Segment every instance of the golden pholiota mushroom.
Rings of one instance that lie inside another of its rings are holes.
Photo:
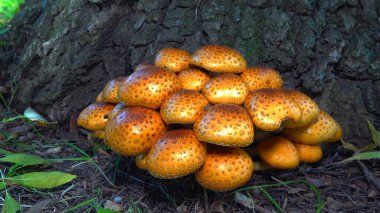
[[[173,72],[179,72],[185,69],[189,68],[189,64],[191,56],[192,55],[188,52],[184,50],[173,48],[164,48],[159,51],[155,57],[155,66],[167,69]]]
[[[147,63],[141,63],[139,64],[135,67],[133,71],[136,72],[143,70],[147,68],[155,67],[154,66],[154,65]]]
[[[227,73],[225,72],[232,73],[241,73],[246,69],[247,63],[243,56],[238,52],[232,48],[226,46],[212,45],[208,45],[200,48],[192,55],[190,63],[194,65],[205,69],[214,72]]]
[[[192,130],[179,129],[179,130],[168,131],[150,150],[146,157],[146,167],[148,172],[154,176],[163,179],[168,179],[177,178],[191,174],[198,169],[204,164],[206,157],[206,143],[199,141]]]
[[[94,136],[99,139],[104,139],[105,131],[103,130],[97,130],[95,131],[94,132]]]
[[[181,71],[178,75],[178,77],[182,87],[182,89],[188,90],[201,91],[206,84],[210,79],[210,77],[204,72],[198,69],[197,69],[192,68]]]
[[[247,98],[249,93],[249,89],[245,82],[237,75],[229,73],[224,74],[220,75],[213,78],[205,85],[202,92],[209,101],[213,104],[231,104],[242,105]]]
[[[104,141],[106,145],[110,147],[116,152],[122,155],[129,156],[135,156],[141,154],[146,153],[166,131],[166,126],[159,113],[153,110],[140,107],[131,107],[129,108],[125,108],[110,120],[105,129],[105,136]]]
[[[178,77],[173,73],[164,69],[155,67],[151,67],[142,70],[138,72],[131,74],[118,90],[118,96],[119,100],[127,106],[138,106],[153,109],[158,109],[164,101],[167,98],[174,92],[180,90],[180,83]]]
[[[115,105],[114,109],[110,112],[108,116],[109,116],[109,119],[111,119],[115,116],[125,108],[127,107],[122,103],[118,103],[120,104]]]
[[[109,113],[114,109],[114,105],[102,102],[97,102],[95,103],[89,105],[89,106],[82,110],[82,111],[79,115],[77,121],[77,125],[86,129],[91,130],[103,130],[105,127],[109,119]]]
[[[205,188],[210,190],[222,192],[229,191],[233,190],[247,183],[251,177],[254,170],[254,164],[251,158],[243,149],[235,147],[222,147],[218,146],[210,145],[207,150],[207,156],[204,165],[200,169],[195,172],[195,178],[198,183]]]
[[[248,86],[251,92],[252,91],[264,88],[281,88],[283,85],[283,81],[279,72],[274,69],[270,67],[250,67],[252,68],[247,68],[240,76]]]
[[[113,79],[106,84],[103,90],[103,94],[102,98],[104,102],[114,103],[115,104],[119,103],[119,101],[117,97],[118,92],[117,92],[120,86],[127,78],[125,77],[119,77],[114,79]]]
[[[95,102],[104,102],[103,99],[103,91],[101,91],[97,96],[95,100]]]
[[[140,154],[136,156],[135,159],[135,163],[137,167],[138,168],[144,170],[146,170],[147,166],[146,161],[147,157],[146,159],[147,154]]]
[[[307,163],[313,163],[317,162],[321,160],[323,154],[322,151],[320,144],[314,145],[310,145],[297,143],[293,143],[296,148],[299,155],[300,161],[300,162]]]
[[[207,105],[209,104],[207,99],[201,94],[195,91],[187,90],[181,90],[171,95],[167,100],[166,98],[165,102],[161,105],[160,113],[164,121],[168,124],[190,124],[194,123],[197,118],[201,115]]]
[[[243,107],[231,104],[218,104],[213,106],[208,109],[198,118],[194,124],[193,128],[196,135],[199,140],[206,142],[224,146],[245,147],[249,145],[253,142],[254,134],[253,124],[251,120],[247,111]]]

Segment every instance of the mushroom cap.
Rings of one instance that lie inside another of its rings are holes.
[[[212,45],[208,45],[200,48],[192,55],[190,64],[192,64],[210,71],[223,73],[227,72],[232,73],[241,73],[246,69],[247,63],[243,56],[239,52],[232,48],[226,46]]]
[[[199,140],[206,142],[224,146],[240,147],[244,147],[249,145],[253,142],[254,134],[254,130],[252,121],[249,116],[247,112],[243,107],[231,104],[218,104],[213,106],[208,109],[198,118],[194,124],[193,128],[196,135]]]
[[[319,107],[316,102],[306,95],[299,91],[292,89],[283,89],[287,96],[291,97],[298,105],[300,108],[302,112],[302,116],[300,121],[296,122],[292,120],[290,120],[284,121],[284,127],[289,128],[294,128],[306,126],[316,120],[319,114]]]
[[[229,73],[224,74],[220,75],[213,78],[205,85],[202,92],[209,101],[213,104],[235,104],[239,105],[243,104],[247,97],[249,93],[249,89],[245,82],[237,75]]]
[[[154,67],[154,65],[147,63],[143,62],[143,63],[138,64],[133,71],[136,72],[138,72],[144,69]]]
[[[99,139],[104,139],[105,131],[103,130],[97,130],[95,131],[94,132],[94,136]]]
[[[201,94],[195,91],[187,90],[180,90],[180,91],[173,93],[169,98],[165,100],[161,107],[160,112],[162,119],[168,124],[190,124],[194,123],[196,119],[200,116],[204,109],[208,104],[208,100]]]
[[[103,90],[103,98],[104,102],[114,103],[115,104],[119,103],[119,101],[117,97],[117,93],[118,89],[127,78],[125,77],[119,77],[114,79],[113,79],[106,84]]]
[[[300,162],[309,163],[314,163],[319,161],[322,157],[322,149],[320,145],[319,144],[315,145],[309,145],[297,143],[294,143],[295,148],[296,147],[298,154],[299,154]]]
[[[283,85],[283,81],[279,72],[274,69],[270,67],[250,67],[252,68],[247,68],[240,76],[248,86],[251,92],[257,89],[268,88],[281,88]]]
[[[126,106],[122,103],[118,103],[120,104],[115,105],[114,109],[110,112],[108,116],[109,116],[109,119],[111,119],[124,109]]]
[[[103,99],[103,91],[99,92],[101,93],[98,93],[97,98],[96,96],[95,102],[104,102]]]
[[[184,50],[173,48],[162,48],[157,54],[155,58],[155,65],[158,67],[165,68],[173,72],[179,72],[182,70],[189,68],[189,64],[191,56],[192,55],[188,52]]]
[[[282,89],[259,89],[252,92],[248,97],[245,103],[245,107],[249,113],[252,118],[254,125],[260,129],[266,131],[275,131],[280,129],[282,122],[286,120],[292,120],[296,122],[300,121],[302,117],[302,113],[301,109],[295,101],[290,97],[285,94]]]
[[[188,90],[201,91],[206,84],[210,79],[210,77],[204,72],[198,69],[197,69],[192,68],[181,71],[178,75],[178,77],[181,84],[182,88]]]
[[[325,141],[328,142],[334,142],[338,141],[342,138],[343,134],[343,130],[341,125],[338,123],[337,122],[338,126],[337,129],[334,134],[330,139],[331,140]]]
[[[126,156],[134,156],[148,152],[149,150],[166,131],[166,127],[158,112],[153,110],[140,107],[131,107],[124,109],[111,119],[105,129],[105,144],[112,148],[116,152]]]
[[[108,114],[113,110],[114,106],[114,105],[102,102],[96,102],[91,104],[84,109],[82,111],[79,115],[77,121],[77,125],[89,130],[103,130],[105,127],[109,119]]]
[[[163,136],[160,139],[152,148],[147,155],[146,162],[147,169],[149,173],[156,177],[164,179],[170,179],[185,176],[192,173],[201,167],[205,161],[207,152],[205,143],[199,141],[192,130],[179,129],[181,130],[177,130],[169,131]]]
[[[293,169],[299,166],[300,160],[297,150],[293,143],[289,140],[283,137],[277,136],[271,137],[258,142],[257,147],[257,151],[261,159],[269,165],[274,168],[281,169]]]
[[[154,67],[150,67],[142,70],[138,72],[131,74],[118,90],[118,96],[121,102],[125,103],[126,106],[139,106],[148,108],[152,109],[156,109],[160,107],[164,100],[171,94],[176,91],[180,90],[180,83],[177,76],[173,73],[169,71],[160,68]]]
[[[206,160],[204,164],[200,169],[195,172],[195,178],[198,183],[205,188],[210,190],[222,192],[227,191],[233,190],[243,185],[248,182],[252,175],[254,168],[253,162],[251,158],[244,150],[240,148],[212,146],[208,146],[207,155]]]
[[[138,168],[144,170],[146,170],[147,166],[146,161],[147,158],[145,157],[148,155],[144,154],[140,154],[136,156],[135,159],[135,163],[137,167]]]
[[[339,125],[330,115],[325,112],[321,110],[319,113],[317,120],[310,124],[304,127],[287,129],[283,129],[282,133],[285,137],[296,143],[298,143],[314,145],[325,142],[330,142],[330,141],[339,139],[341,135],[341,129]]]

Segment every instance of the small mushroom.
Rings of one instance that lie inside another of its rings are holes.
[[[206,84],[210,79],[210,78],[207,74],[202,71],[198,69],[191,68],[181,71],[178,75],[178,77],[181,84],[182,88],[188,90],[201,91]]]
[[[105,131],[103,130],[97,130],[95,131],[94,132],[94,136],[99,139],[104,139]]]
[[[105,129],[105,136],[104,140],[105,144],[111,148],[116,152],[126,156],[134,156],[148,152],[148,151],[159,138],[166,132],[166,127],[158,112],[153,110],[140,107],[131,107],[129,108],[125,108],[110,120]]]
[[[281,88],[283,85],[283,81],[279,72],[274,69],[270,67],[250,67],[252,68],[247,68],[240,76],[245,82],[248,86],[251,92],[252,91],[264,88]]]
[[[162,48],[157,54],[155,58],[155,65],[158,67],[164,68],[169,70],[173,72],[179,72],[185,69],[189,68],[189,62],[191,57],[190,53],[184,50],[173,48]]]
[[[249,89],[245,82],[237,75],[229,73],[224,74],[220,75],[213,78],[206,84],[202,92],[209,101],[213,104],[235,104],[239,105],[243,104],[247,97],[249,93]]]
[[[210,71],[216,72],[227,73],[225,72],[234,73],[241,73],[246,69],[247,63],[243,56],[238,52],[232,48],[225,46],[212,45],[208,45],[200,48],[192,55],[190,64],[192,64]]]
[[[118,77],[120,78],[113,79],[106,84],[103,90],[103,101],[116,104],[120,102],[119,101],[117,97],[117,93],[118,89],[127,78],[125,77]]]
[[[258,142],[257,147],[257,151],[260,158],[273,168],[282,169],[293,169],[299,166],[300,160],[299,155],[296,148],[293,143],[289,140],[283,137],[277,136],[271,137]]]
[[[144,154],[140,154],[136,156],[135,159],[135,163],[137,167],[138,168],[144,170],[146,170],[147,166],[146,161],[147,158],[145,157],[148,155]]]
[[[322,157],[322,149],[320,145],[319,144],[315,145],[309,145],[297,143],[294,143],[295,148],[296,148],[299,155],[300,161],[300,162],[309,163],[314,163],[319,161]]]
[[[198,183],[205,188],[211,190],[215,191],[222,192],[233,190],[247,183],[251,177],[254,169],[254,164],[251,158],[245,151],[240,148],[225,147],[213,146],[209,146],[207,150],[207,156],[204,165],[200,169],[195,172],[195,178]]]
[[[254,134],[253,124],[247,112],[243,107],[231,104],[218,104],[211,107],[204,112],[204,114],[199,117],[194,124],[193,128],[196,135],[199,140],[206,142],[224,146],[245,147],[249,145],[253,142]]]
[[[206,157],[206,144],[198,140],[192,130],[179,129],[179,130],[168,131],[152,148],[146,156],[146,166],[149,173],[158,178],[167,179],[178,178],[192,173],[200,168],[204,164]]]
[[[113,110],[114,106],[114,105],[102,102],[98,102],[94,103],[89,105],[89,106],[82,110],[82,111],[79,115],[77,121],[77,125],[89,130],[103,130],[105,127],[109,119],[108,117],[109,113]]]
[[[195,121],[200,115],[204,110],[204,109],[208,104],[208,100],[201,94],[195,91],[187,90],[181,90],[171,95],[168,99],[166,99],[160,108],[160,113],[164,121],[168,124],[191,124],[195,122]]]

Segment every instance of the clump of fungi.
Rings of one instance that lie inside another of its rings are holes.
[[[279,73],[275,69],[267,67],[255,67],[247,68],[247,62],[241,54],[230,47],[213,45],[202,47],[192,54],[180,49],[172,48],[164,48],[156,55],[154,65],[145,63],[138,65],[130,76],[116,78],[107,83],[94,102],[82,111],[77,120],[78,125],[94,132],[97,137],[104,138],[104,143],[123,156],[135,156],[136,167],[146,170],[155,177],[165,179],[178,178],[194,173],[196,181],[205,188],[216,191],[228,191],[244,185],[251,178],[253,171],[264,165],[272,169],[294,169],[301,163],[313,163],[319,161],[322,157],[321,143],[337,141],[343,136],[341,126],[329,115],[320,109],[314,101],[300,91],[282,88],[283,81]],[[251,155],[257,160],[253,163]]]

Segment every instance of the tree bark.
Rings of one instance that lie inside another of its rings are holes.
[[[370,137],[366,123],[367,118],[380,128],[380,26],[379,22],[380,2],[375,0],[306,0],[278,1],[264,0],[256,1],[200,0],[196,1],[184,0],[177,1],[161,0],[154,1],[144,0],[133,1],[113,0],[77,0],[41,1],[27,0],[25,5],[12,24],[12,30],[0,39],[8,41],[8,45],[1,49],[0,80],[9,87],[13,81],[18,85],[15,106],[20,109],[30,106],[46,114],[50,119],[66,123],[71,113],[78,111],[93,101],[107,81],[118,76],[128,75],[136,64],[143,62],[153,62],[154,55],[160,48],[169,46],[181,48],[192,52],[204,44],[221,44],[231,46],[243,53],[250,66],[262,65],[271,66],[280,71],[283,76],[286,87],[296,88],[313,97],[324,110],[332,114],[343,126],[346,139],[358,144],[368,143]]]

